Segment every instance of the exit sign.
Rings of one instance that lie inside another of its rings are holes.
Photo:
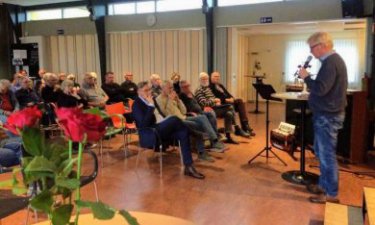
[[[260,23],[272,23],[273,22],[273,18],[271,17],[261,17],[260,19]]]

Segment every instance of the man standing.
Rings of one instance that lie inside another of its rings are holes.
[[[310,90],[309,101],[308,99],[309,106],[313,113],[314,139],[314,148],[315,154],[319,160],[320,164],[320,171],[319,184],[311,184],[307,186],[308,191],[318,195],[308,198],[312,203],[339,202],[337,197],[338,193],[338,166],[336,156],[336,151],[338,131],[342,127],[345,116],[347,80],[347,73],[346,66],[343,60],[333,49],[333,42],[331,37],[328,33],[322,32],[317,32],[310,36],[307,42],[310,46],[310,50],[314,57],[318,58],[322,64],[315,80],[311,78],[309,73],[303,68],[299,71],[299,75],[305,82]]]
[[[122,91],[125,98],[129,98],[134,100],[137,96],[137,86],[133,81],[133,74],[130,72],[126,72],[124,76],[125,81],[121,84]]]

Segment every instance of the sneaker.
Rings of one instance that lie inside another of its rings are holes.
[[[308,191],[309,192],[313,194],[318,194],[316,195],[324,194],[325,192],[323,188],[316,184],[310,184],[306,185],[306,187]]]
[[[224,143],[220,141],[217,141],[212,144],[212,149],[216,149],[224,151],[228,149],[228,147],[224,145]]]
[[[216,161],[206,152],[202,152],[204,153],[199,153],[198,155],[198,159],[202,161],[212,162]]]

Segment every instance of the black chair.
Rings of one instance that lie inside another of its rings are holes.
[[[82,173],[80,179],[80,187],[83,187],[93,182],[96,200],[97,201],[99,201],[98,193],[97,189],[97,185],[95,180],[98,174],[98,167],[99,169],[98,162],[98,158],[96,154],[91,150],[86,148],[83,152],[82,157],[82,163],[83,161],[82,168]],[[78,152],[73,152],[76,153]]]
[[[147,149],[152,149],[156,152],[159,152],[160,177],[162,177],[163,171],[162,167],[163,161],[162,154],[163,156],[163,150],[174,143],[176,143],[175,140],[162,140],[158,132],[155,128],[147,127],[145,128],[136,128],[138,129],[139,141],[139,149],[136,162],[136,168],[138,168],[139,161],[141,153]],[[181,151],[180,153],[180,157],[181,165],[183,165],[183,161]],[[179,146],[178,150],[182,149]],[[181,145],[179,143],[178,141],[178,145]],[[152,145],[149,144],[152,143]]]

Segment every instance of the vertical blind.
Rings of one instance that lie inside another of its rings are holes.
[[[150,74],[155,73],[159,74],[163,80],[170,79],[170,75],[174,72],[178,72],[181,76],[181,78],[187,80],[192,84],[193,88],[197,87],[198,81],[198,74],[206,69],[204,52],[205,48],[204,43],[204,33],[202,29],[197,30],[179,30],[157,31],[149,31],[122,33],[109,33],[109,69],[115,73],[117,82],[120,83],[123,81],[123,73],[130,70],[134,75],[134,82],[149,80]]]
[[[46,45],[49,56],[47,60],[48,70],[57,73],[63,72],[68,74],[71,73],[75,74],[78,82],[81,83],[84,75],[87,72],[97,72],[99,81],[100,84],[100,68],[97,35],[70,35],[62,36],[64,35],[58,36],[48,36],[46,39],[47,43]]]

